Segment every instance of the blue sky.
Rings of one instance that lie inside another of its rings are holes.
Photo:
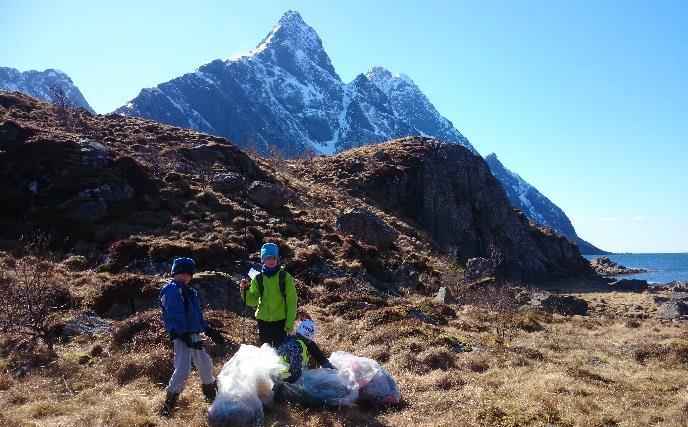
[[[198,67],[204,62],[245,52],[256,46],[287,9],[297,10],[319,34],[337,72],[346,82],[377,64],[410,76],[444,116],[451,120],[484,156],[495,151],[503,164],[537,187],[568,214],[580,236],[607,250],[623,252],[688,252],[688,30],[688,1],[544,1],[258,1],[120,1],[116,2],[0,0],[0,65],[22,70],[56,68],[68,73],[97,112],[106,114],[135,97],[141,88],[154,86]]]

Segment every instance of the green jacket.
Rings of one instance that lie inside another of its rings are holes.
[[[285,280],[285,298],[282,297],[279,284],[279,272],[271,276],[263,275],[263,280],[264,292],[261,298],[257,280],[253,278],[249,288],[240,292],[242,300],[249,306],[256,307],[255,317],[260,320],[267,321],[272,321],[285,320],[285,329],[287,333],[293,330],[296,318],[297,306],[297,296],[294,281],[291,275],[287,272]],[[280,269],[284,269],[283,265]]]

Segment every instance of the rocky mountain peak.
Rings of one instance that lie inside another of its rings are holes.
[[[400,73],[394,75],[387,69],[383,67],[377,66],[371,69],[366,73],[366,77],[385,93],[388,93],[393,90],[400,90],[405,86],[414,91],[420,93],[421,91],[411,78],[404,74]]]
[[[310,61],[335,77],[336,73],[323,47],[322,42],[316,31],[306,23],[298,12],[289,10],[285,13],[271,31],[251,53],[259,56],[264,59],[271,59],[276,62],[286,64],[291,69],[291,62],[301,63]]]

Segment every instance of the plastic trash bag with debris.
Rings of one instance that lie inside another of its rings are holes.
[[[208,411],[208,420],[211,425],[252,425],[260,422],[264,418],[263,406],[271,405],[273,401],[273,387],[275,379],[279,377],[279,372],[283,367],[275,350],[265,343],[261,348],[250,345],[241,345],[236,354],[226,363],[218,376],[218,392],[215,400]]]
[[[281,387],[280,392],[285,399],[298,402],[308,406],[350,406],[358,398],[358,388],[350,372],[323,368],[317,369],[308,369],[304,370],[302,376],[295,382],[291,384],[285,382]]]
[[[359,395],[359,400],[366,400],[381,404],[397,404],[400,400],[400,393],[396,383],[392,376],[383,368],[375,360],[363,357],[359,357],[347,352],[338,351],[333,353],[328,360],[340,371],[349,372],[354,379],[358,387]]]

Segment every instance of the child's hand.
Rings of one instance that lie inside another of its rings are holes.
[[[239,284],[241,289],[245,289],[249,287],[249,284],[247,280],[246,279],[242,279]]]

